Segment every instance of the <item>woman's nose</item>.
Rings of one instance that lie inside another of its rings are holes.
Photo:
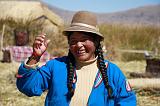
[[[79,47],[83,46],[82,42],[78,41],[77,44],[78,48]]]

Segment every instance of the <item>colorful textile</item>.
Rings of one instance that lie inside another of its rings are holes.
[[[45,90],[49,90],[45,101],[45,106],[69,106],[71,99],[68,94],[67,81],[67,71],[66,64],[68,60],[66,56],[61,58],[56,58],[49,61],[44,65],[41,67],[37,67],[37,69],[28,69],[24,67],[24,63],[23,65],[22,63],[18,71],[18,75],[23,77],[18,77],[17,80],[17,88],[22,92],[28,96],[30,97],[33,96],[40,96]],[[95,79],[95,82],[93,86],[97,86],[93,88],[88,99],[88,103],[85,105],[90,106],[136,106],[136,97],[134,91],[130,90],[127,90],[126,85],[127,87],[126,78],[118,67],[114,64],[108,61],[104,61],[108,64],[106,65],[107,69],[106,71],[108,76],[109,84],[113,92],[111,94],[112,99],[111,97],[110,99],[108,95],[108,91],[105,87],[104,82],[103,84],[101,80],[97,85],[97,82],[99,82],[99,78],[97,78],[99,73],[98,71],[97,76]],[[73,83],[73,86],[76,90],[76,83]]]
[[[28,57],[32,55],[33,49],[32,47],[26,46],[10,46],[3,49],[4,50],[9,50],[11,54],[11,59],[12,61],[21,62],[28,58]],[[49,60],[50,58],[50,54],[47,52],[45,52],[42,56],[40,60],[41,62],[45,62]]]

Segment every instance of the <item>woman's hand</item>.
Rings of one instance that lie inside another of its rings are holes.
[[[33,44],[33,54],[37,56],[40,56],[41,57],[46,50],[48,46],[48,44],[50,41],[51,40],[47,40],[45,35],[47,34],[42,34],[38,35],[35,39],[34,43]]]

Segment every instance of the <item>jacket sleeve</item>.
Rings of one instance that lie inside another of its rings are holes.
[[[114,69],[113,80],[115,82],[113,82],[116,86],[116,95],[115,100],[116,98],[115,102],[116,106],[136,106],[136,96],[129,83],[124,75],[120,69],[115,65],[114,66],[112,72]]]
[[[24,67],[24,63],[22,63],[19,68],[18,71],[18,75],[16,83],[17,87],[19,90],[21,92],[27,95],[28,96],[40,96],[44,90],[45,91],[49,86],[49,82],[51,78],[50,65],[51,67],[50,63],[48,63],[45,65],[41,67],[37,67],[36,69],[28,69]]]

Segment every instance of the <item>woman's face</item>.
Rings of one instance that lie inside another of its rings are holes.
[[[70,35],[69,40],[69,45],[71,53],[72,53],[76,60],[81,61],[86,61],[91,60],[95,58],[95,52],[96,48],[94,44],[94,43],[93,39],[94,40],[92,36],[86,35],[82,32],[74,32]]]

